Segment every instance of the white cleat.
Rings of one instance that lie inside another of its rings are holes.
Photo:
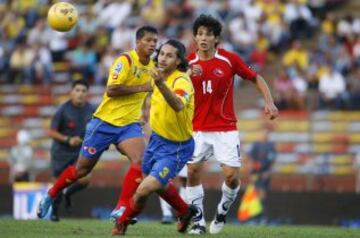
[[[200,235],[206,233],[206,227],[204,226],[202,226],[198,224],[194,224],[189,231],[188,234],[196,235]]]
[[[119,217],[121,217],[126,208],[127,207],[121,206],[119,209],[115,209],[111,212],[110,217],[111,222],[116,223],[116,221],[117,221]]]
[[[214,219],[211,223],[209,229],[210,234],[216,234],[220,233],[224,226],[226,221],[225,220],[226,215],[219,214],[217,213]]]
[[[118,209],[115,209],[111,212],[110,217],[110,221],[114,223],[116,223],[119,218],[121,217],[124,212],[126,208],[127,207],[122,206]],[[132,218],[129,222],[130,225],[136,224],[137,222],[137,218]]]

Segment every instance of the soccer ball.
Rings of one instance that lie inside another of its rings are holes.
[[[77,10],[72,4],[65,2],[58,2],[51,6],[48,12],[47,20],[50,27],[57,31],[64,32],[71,30],[77,22],[78,18],[78,14]]]

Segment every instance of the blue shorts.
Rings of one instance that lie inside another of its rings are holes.
[[[124,126],[120,127],[112,125],[100,119],[96,118],[92,118],[88,123],[86,127],[85,137],[81,147],[80,155],[88,159],[98,159],[105,150],[107,150],[111,143],[116,145],[130,138],[140,137],[144,137],[144,133],[140,124],[141,123],[134,123]]]
[[[177,175],[191,157],[194,151],[194,142],[193,138],[190,139],[184,142],[176,142],[168,140],[152,132],[149,143],[145,151],[144,157],[142,165],[142,170],[144,174],[153,176],[164,186],[172,179],[177,176]]]

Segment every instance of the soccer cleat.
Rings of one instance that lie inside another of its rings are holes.
[[[171,216],[163,216],[162,219],[161,224],[172,224],[173,220],[173,217]]]
[[[192,220],[192,219],[196,214],[198,210],[196,206],[194,205],[190,205],[188,208],[187,212],[183,216],[179,217],[178,224],[177,223],[177,228],[178,232],[185,233],[187,229]]]
[[[37,213],[38,218],[44,218],[48,212],[53,203],[53,199],[47,194],[46,195],[40,202],[38,206]]]
[[[220,214],[217,212],[215,217],[213,221],[211,223],[209,229],[210,234],[216,234],[220,233],[224,226],[226,222],[225,217],[226,219],[226,215]]]
[[[118,209],[114,209],[111,213],[110,216],[110,220],[114,223],[116,223],[119,218],[121,217],[124,212],[126,208],[127,207],[122,206]],[[138,218],[132,218],[129,222],[130,225],[132,225],[136,224],[138,220],[136,219]]]
[[[116,222],[115,225],[112,230],[112,235],[125,235],[127,229],[128,223],[126,222]]]
[[[114,209],[111,213],[110,215],[110,219],[113,223],[117,223],[116,222],[121,215],[122,215],[126,208],[127,207],[122,206],[118,209]]]
[[[198,224],[194,224],[189,231],[188,234],[199,235],[206,233],[206,227],[204,226],[202,226]]]

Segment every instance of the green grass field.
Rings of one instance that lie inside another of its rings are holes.
[[[39,238],[43,237],[52,238],[59,237],[63,238],[110,237],[112,225],[109,221],[74,219],[64,219],[58,223],[54,223],[47,221],[18,221],[10,219],[0,219],[0,237],[7,238],[17,238],[21,237],[32,238]],[[200,237],[224,237],[255,238],[345,238],[360,237],[360,229],[349,229],[333,227],[311,226],[255,226],[227,224],[222,233],[218,235],[212,235],[208,234]],[[175,224],[171,225],[164,225],[154,222],[141,222],[128,228],[127,237],[154,237],[158,238],[167,237],[193,237],[195,236],[177,234]]]

